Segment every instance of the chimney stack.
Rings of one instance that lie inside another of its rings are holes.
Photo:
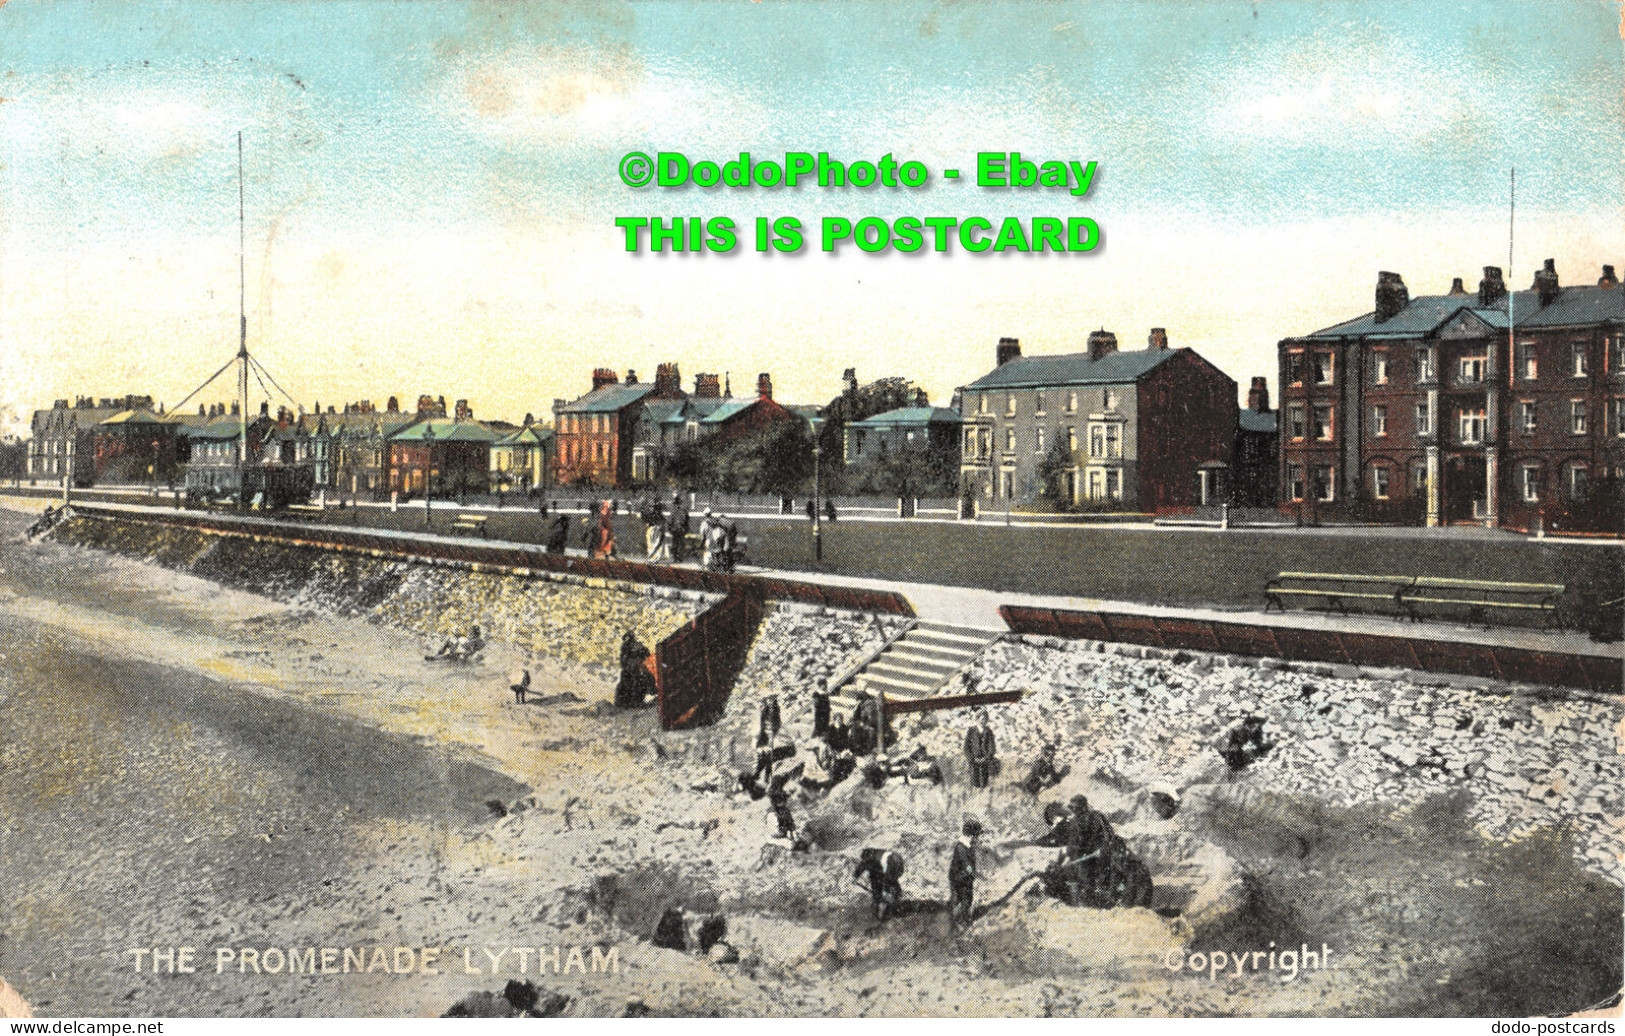
[[[848,394],[854,394],[858,388],[858,384],[854,368],[849,367],[844,370],[842,376],[843,391]]]
[[[596,391],[607,386],[618,384],[618,377],[612,369],[600,368],[594,370],[592,377],[592,391]]]
[[[657,364],[654,386],[654,395],[658,397],[673,397],[682,395],[678,364],[673,362]]]
[[[466,399],[458,399],[455,405],[455,412],[456,420],[461,421],[471,420],[473,416],[473,412]]]
[[[386,409],[388,413],[399,413],[399,407],[398,398],[393,395],[387,398]]]
[[[721,397],[720,381],[718,376],[713,373],[697,373],[695,381],[694,397],[704,399],[716,399]]]
[[[1155,327],[1150,330],[1148,341],[1148,350],[1167,350],[1169,347],[1168,337],[1165,328]]]
[[[1448,294],[1450,296],[1459,296],[1467,294],[1462,277],[1454,277]]]
[[[1494,266],[1485,266],[1484,271],[1484,276],[1480,283],[1478,291],[1479,306],[1484,307],[1489,307],[1494,305],[1506,296],[1506,289],[1502,276],[1501,268]]]
[[[1544,308],[1556,299],[1560,293],[1560,288],[1558,275],[1555,269],[1555,259],[1549,258],[1544,261],[1543,268],[1535,273],[1532,289],[1538,292],[1540,307]]]
[[[1257,413],[1265,413],[1269,411],[1269,396],[1266,377],[1262,376],[1256,376],[1251,379],[1251,385],[1248,396],[1248,409]]]
[[[1615,274],[1615,267],[1609,263],[1602,266],[1602,272],[1601,277],[1598,282],[1598,287],[1615,287],[1619,282]]]
[[[635,385],[639,383],[635,369],[631,369],[629,368],[626,375],[625,384],[629,386]]]
[[[920,408],[926,408],[930,406],[929,399],[927,392],[923,387],[918,387],[915,393],[914,406]]]
[[[1117,341],[1114,334],[1102,328],[1089,334],[1087,349],[1090,360],[1094,361],[1117,351]]]
[[[1378,280],[1375,292],[1375,320],[1379,323],[1383,323],[1395,316],[1405,308],[1408,303],[1408,290],[1404,284],[1401,275],[1395,272],[1381,271],[1378,275]]]
[[[261,417],[269,417],[269,405],[268,401],[261,401],[259,413]]]
[[[1010,337],[1000,337],[996,349],[996,365],[1001,367],[1010,361],[1021,357],[1021,350],[1018,338]]]
[[[763,372],[758,374],[757,387],[757,391],[759,399],[772,400],[773,394],[772,383],[770,373]]]

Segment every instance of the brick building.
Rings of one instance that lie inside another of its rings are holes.
[[[626,384],[622,384],[613,370],[601,368],[594,371],[590,393],[567,403],[559,399],[554,402],[555,468],[558,483],[564,485],[624,486],[632,480],[632,458],[638,421],[642,413],[644,400],[657,391],[655,383],[638,383],[635,371],[628,370]],[[678,396],[681,392],[674,384],[669,390]]]
[[[71,407],[67,399],[57,399],[49,410],[36,410],[32,418],[27,460],[27,478],[59,480],[71,473],[75,486],[90,486],[96,479],[96,437],[101,423],[127,410],[150,410],[154,404],[151,395],[132,395],[116,398],[77,397]]]
[[[1277,490],[1279,463],[1278,413],[1269,407],[1269,395],[1266,377],[1253,377],[1247,403],[1239,412],[1233,481],[1232,502],[1242,507],[1274,508],[1277,504]]]
[[[1090,334],[1086,352],[1023,358],[1017,338],[1000,339],[993,371],[960,390],[962,422],[960,495],[975,497],[981,507],[1005,508],[1035,499],[1041,491],[1039,469],[1053,449],[1065,458],[1061,493],[1067,503],[1167,512],[1220,501],[1226,497],[1237,429],[1236,382],[1189,348],[1170,348],[1164,330],[1152,329],[1146,350],[1119,352],[1115,335],[1103,329]]]
[[[1282,507],[1312,519],[1354,517],[1405,524],[1473,523],[1527,529],[1554,519],[1565,523],[1604,486],[1614,493],[1625,470],[1625,369],[1621,356],[1625,295],[1610,265],[1595,285],[1561,286],[1554,263],[1548,259],[1529,289],[1509,294],[1498,267],[1487,267],[1475,293],[1457,277],[1448,293],[1411,299],[1399,273],[1379,273],[1373,312],[1279,344],[1282,430],[1280,482]]]

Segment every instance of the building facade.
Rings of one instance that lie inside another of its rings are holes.
[[[392,491],[420,495],[426,491],[435,495],[483,493],[489,488],[490,450],[498,436],[475,421],[436,417],[415,421],[389,436],[389,486]]]
[[[1429,526],[1466,523],[1532,529],[1553,523],[1568,524],[1600,494],[1616,493],[1625,469],[1625,368],[1621,355],[1625,295],[1610,265],[1595,285],[1562,286],[1550,259],[1526,291],[1508,293],[1499,267],[1486,267],[1476,293],[1468,291],[1458,277],[1446,294],[1411,298],[1399,274],[1379,273],[1373,312],[1279,344],[1281,403],[1281,506],[1309,520],[1353,518]]]
[[[1239,410],[1232,501],[1237,507],[1276,508],[1278,499],[1279,444],[1278,413],[1269,407],[1269,395],[1266,377],[1253,377],[1246,406]]]
[[[1000,339],[993,371],[960,390],[962,424],[959,466],[961,495],[982,508],[1006,509],[1033,501],[1043,492],[1043,467],[1058,464],[1061,500],[1071,505],[1165,512],[1220,502],[1227,496],[1237,428],[1236,383],[1189,348],[1170,348],[1164,330],[1153,328],[1145,351],[1119,352],[1114,334],[1103,330],[1090,333],[1087,352],[1023,358],[1017,338]]]
[[[550,429],[536,427],[528,423],[517,430],[501,437],[492,444],[490,455],[491,492],[501,490],[522,492],[550,485],[553,451],[553,435]]]
[[[58,481],[70,475],[77,486],[92,486],[96,477],[96,437],[101,423],[127,410],[151,410],[153,403],[151,395],[133,395],[117,398],[78,397],[71,407],[66,399],[55,400],[51,409],[36,410],[32,418],[26,468],[27,478]]]
[[[958,461],[961,432],[961,415],[957,410],[923,405],[895,409],[847,424],[843,431],[844,460],[849,469],[877,461],[898,453],[917,453],[929,456],[936,465],[951,471]]]

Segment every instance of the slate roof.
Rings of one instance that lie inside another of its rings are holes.
[[[852,422],[850,427],[873,430],[906,427],[923,427],[935,423],[961,424],[961,414],[955,410],[937,407],[904,407],[881,413],[859,421]]]
[[[1008,361],[967,386],[967,390],[1102,384],[1123,384],[1136,382],[1181,351],[1172,349],[1114,351],[1094,360],[1086,353],[1021,357]]]
[[[1247,408],[1242,408],[1239,412],[1238,422],[1241,430],[1254,433],[1273,433],[1277,431],[1278,425],[1278,415],[1276,411],[1266,411],[1261,413]]]
[[[1327,339],[1351,337],[1384,338],[1410,338],[1427,336],[1464,309],[1497,330],[1508,327],[1505,299],[1490,307],[1480,307],[1476,292],[1462,295],[1422,296],[1411,299],[1405,308],[1385,322],[1377,323],[1374,312],[1311,333],[1304,337]],[[1625,321],[1625,290],[1619,286],[1609,287],[1578,285],[1563,288],[1557,298],[1545,308],[1540,307],[1538,291],[1526,290],[1512,293],[1514,324],[1521,328],[1559,327]]]
[[[161,425],[167,423],[150,412],[143,410],[124,410],[101,422],[102,425],[136,425],[140,424]]]
[[[721,424],[743,412],[756,404],[760,400],[753,398],[742,400],[726,399],[709,414],[702,419],[701,424]]]
[[[427,437],[425,433],[429,428],[433,429],[432,442],[474,442],[493,443],[499,436],[474,421],[459,421],[449,418],[435,418],[418,422],[393,433],[388,437],[392,441],[424,441]]]
[[[504,446],[537,445],[550,441],[553,437],[553,432],[548,429],[538,429],[526,426],[519,429],[497,440],[496,445]]]
[[[573,414],[586,413],[610,413],[617,412],[641,400],[655,390],[653,383],[641,383],[634,385],[608,385],[580,397],[561,408],[560,412]]]

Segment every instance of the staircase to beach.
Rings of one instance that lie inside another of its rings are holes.
[[[1013,695],[943,695],[944,686],[1001,637],[1005,630],[922,621],[914,624],[832,685],[832,712],[851,716],[862,690],[883,697],[889,713],[956,707],[1007,699]]]

